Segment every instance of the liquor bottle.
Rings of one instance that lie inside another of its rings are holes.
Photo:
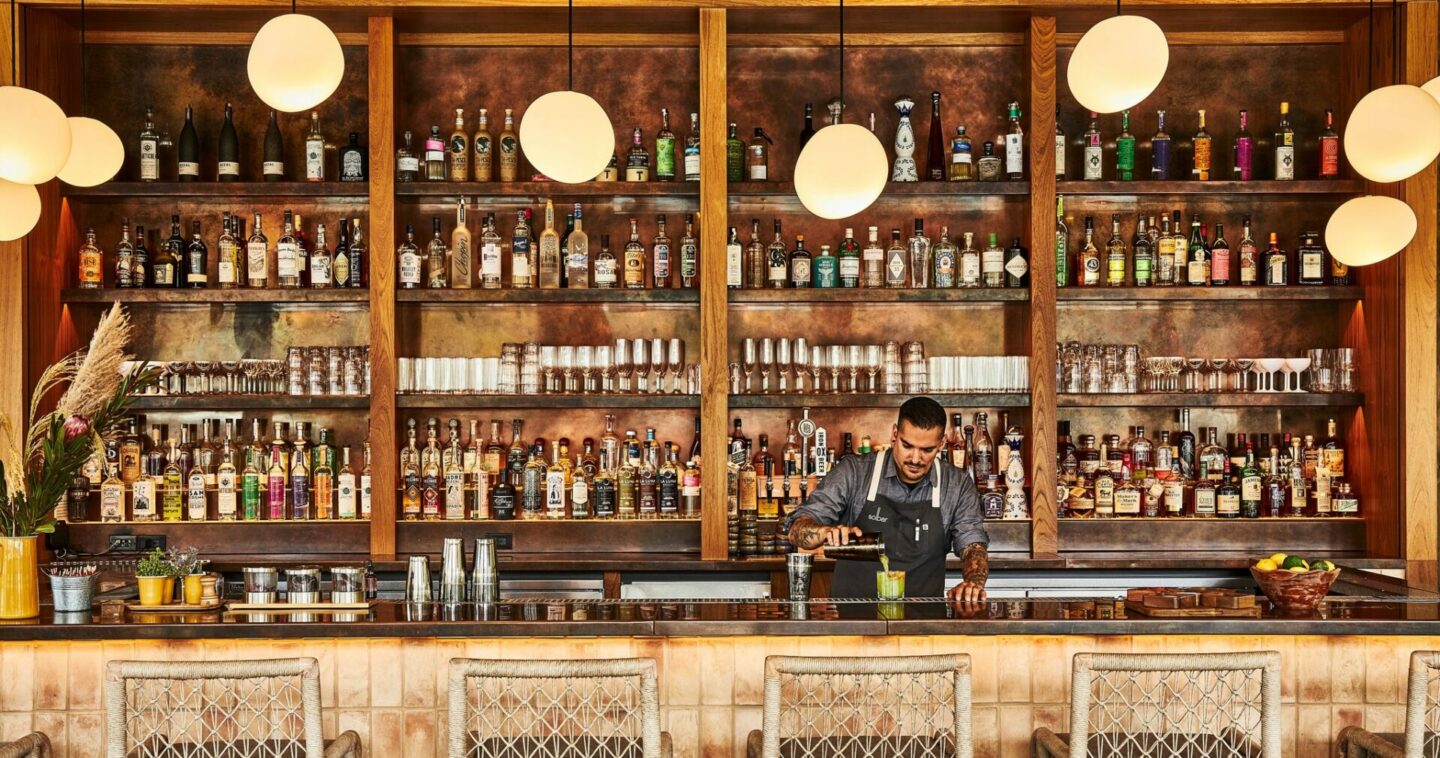
[[[612,151],[612,155],[609,162],[606,166],[596,178],[596,182],[618,182],[620,178],[620,173],[617,152]]]
[[[738,136],[738,128],[736,123],[729,123],[726,145],[726,157],[727,181],[734,182],[742,181],[745,176],[746,148],[744,143]]]
[[[593,516],[590,490],[592,477],[582,464],[583,457],[576,454],[574,466],[569,469],[570,478],[567,497],[569,504],[569,514],[572,519],[589,519]]]
[[[503,128],[498,137],[500,148],[499,170],[500,182],[512,182],[517,180],[519,171],[519,153],[518,136],[514,129],[513,109],[506,108],[504,112]]]
[[[1003,256],[1004,286],[1008,288],[1027,288],[1029,284],[1028,251],[1022,246],[1020,237],[1016,236],[1009,247],[1004,250]]]
[[[574,230],[575,218],[573,213],[565,213],[565,227],[563,232],[559,232],[559,288],[569,288],[569,281],[568,263],[569,257],[569,239]]]
[[[973,442],[969,446],[971,451],[970,459],[973,476],[977,481],[982,481],[988,476],[996,472],[996,449],[988,430],[988,416],[984,413],[977,413],[975,419],[975,436]]]
[[[663,213],[657,217],[657,232],[652,241],[651,262],[653,266],[652,275],[652,286],[658,289],[671,289],[672,266],[670,240],[666,230],[666,217]]]
[[[1184,267],[1177,271],[1175,255],[1176,242],[1171,232],[1171,225],[1170,218],[1162,213],[1161,218],[1161,228],[1157,231],[1153,225],[1151,230],[1154,235],[1155,263],[1155,282],[1157,286],[1173,286],[1184,278]]]
[[[325,142],[319,123],[318,112],[312,110],[310,128],[306,136],[305,144],[306,166],[306,180],[316,182],[325,180]]]
[[[168,522],[181,521],[183,517],[183,503],[184,499],[182,473],[177,454],[175,439],[170,439],[169,444],[169,452],[162,475],[163,486],[162,495],[161,519]]]
[[[932,244],[929,238],[924,234],[922,218],[915,218],[914,223],[914,232],[907,242],[907,252],[911,278],[909,287],[917,289],[925,289],[930,287],[931,260],[931,250]]]
[[[554,225],[554,208],[553,201],[547,198],[545,212],[545,227],[540,234],[537,247],[538,287],[545,289],[558,289],[560,285],[562,260],[561,262],[560,236]]]
[[[367,166],[368,162],[367,151],[359,144],[359,133],[351,132],[346,146],[341,148],[338,155],[338,180],[344,182],[365,182],[368,177]]]
[[[957,284],[957,277],[960,273],[960,249],[950,240],[948,226],[942,226],[941,236],[934,246],[933,263],[934,268],[933,275],[934,287],[939,288],[954,288]],[[978,286],[978,262],[976,268],[975,282],[972,286]],[[967,232],[967,244],[970,239]]]
[[[190,262],[187,252],[188,247],[181,235],[181,228],[178,214],[172,214],[171,221],[171,233],[169,238],[163,243],[162,248],[168,251],[175,263],[173,275],[173,286],[178,287],[189,286]]]
[[[313,464],[311,471],[310,480],[313,486],[313,496],[311,502],[311,517],[318,520],[332,520],[335,516],[335,495],[334,484],[335,474],[334,467],[328,459],[322,458]]]
[[[1233,161],[1234,165],[1232,178],[1237,180],[1248,181],[1253,178],[1254,146],[1254,141],[1248,129],[1248,111],[1242,108],[1239,112],[1240,127],[1234,141],[1233,154]]]
[[[789,276],[787,249],[782,237],[781,222],[777,217],[774,221],[774,240],[766,249],[765,257],[766,261],[767,281],[769,288],[780,289],[787,287]]]
[[[632,144],[627,154],[627,162],[625,174],[625,182],[642,182],[649,181],[649,154],[644,147],[641,128],[637,126],[632,129]]]
[[[489,130],[488,111],[482,107],[479,111],[476,129],[473,139],[473,146],[472,169],[474,182],[488,182],[493,180],[494,173],[493,154],[493,138]]]
[[[1084,243],[1077,256],[1079,265],[1080,279],[1078,283],[1082,286],[1098,286],[1101,281],[1101,261],[1098,249],[1094,243],[1094,234],[1093,217],[1087,216],[1085,220],[1084,231]]]
[[[730,227],[726,250],[726,281],[728,289],[742,289],[744,283],[743,248],[738,235],[737,227]]]
[[[698,120],[698,113],[690,113],[690,129],[685,138],[684,147],[684,161],[683,168],[685,181],[700,181],[700,132]]]
[[[458,434],[452,434],[446,456],[442,456],[442,472],[443,504],[442,517],[446,520],[463,520],[466,516],[465,487],[465,472],[463,464],[463,454],[459,452],[459,443]]]
[[[1132,181],[1135,177],[1135,152],[1136,142],[1135,138],[1129,131],[1129,110],[1122,111],[1122,130],[1116,141],[1116,156],[1117,160],[1116,179],[1120,181]]]
[[[862,263],[860,246],[854,238],[853,227],[846,227],[843,239],[839,246],[837,258],[837,268],[838,286],[844,288],[855,288],[860,287]]]
[[[1195,180],[1206,181],[1211,180],[1212,164],[1212,138],[1206,130],[1205,117],[1205,109],[1200,109],[1198,113],[1199,117],[1199,124],[1193,140],[1193,164],[1192,175]]]
[[[176,286],[176,276],[178,263],[168,245],[160,244],[157,249],[149,265],[151,278],[150,285],[154,287],[171,288]],[[136,253],[138,260],[143,254],[145,258],[150,258],[145,246],[144,228],[138,229],[141,233]]]
[[[1211,284],[1215,286],[1228,286],[1231,282],[1231,253],[1230,244],[1224,235],[1223,224],[1217,224],[1215,238],[1210,247],[1210,256],[1211,260],[1210,269]]]
[[[832,253],[829,245],[822,245],[819,253],[815,256],[811,266],[812,276],[812,286],[818,288],[834,288],[838,286],[838,264],[837,259]]]
[[[1004,266],[1005,252],[999,245],[996,232],[989,232],[987,244],[981,255],[982,285],[988,288],[998,288],[1004,286],[1005,272]]]
[[[1187,265],[1187,283],[1192,286],[1209,286],[1211,277],[1211,252],[1205,243],[1199,218],[1192,217],[1191,232],[1188,246]]]
[[[1125,243],[1120,233],[1120,223],[1118,214],[1112,214],[1112,234],[1106,246],[1106,268],[1105,285],[1113,287],[1121,287],[1126,285],[1128,277],[1128,263]]]
[[[640,241],[638,229],[638,220],[633,217],[629,219],[631,229],[630,236],[623,252],[623,283],[625,289],[644,289],[646,284],[646,254],[644,246]]]
[[[468,180],[470,176],[470,138],[464,127],[463,108],[455,108],[455,115],[454,128],[447,144],[447,176],[449,181],[456,182],[462,182]]]
[[[1339,165],[1340,143],[1339,135],[1333,129],[1333,111],[1329,108],[1325,108],[1325,124],[1319,139],[1320,145],[1320,165],[1319,178],[1324,179],[1335,179],[1339,177]]]
[[[1060,116],[1060,107],[1057,102],[1055,117],[1055,177],[1057,181],[1066,179],[1066,146],[1067,136],[1061,125]]]
[[[696,288],[698,275],[698,240],[694,233],[694,214],[687,213],[685,217],[685,231],[680,242],[680,287],[688,289]]]
[[[284,215],[282,235],[277,242],[277,278],[278,286],[282,288],[297,288],[301,286],[300,277],[300,247],[296,236],[294,216],[291,211],[287,210]]]
[[[103,254],[96,243],[94,228],[89,228],[86,233],[85,240],[78,252],[79,271],[78,276],[78,286],[83,289],[100,289],[103,285]]]
[[[1353,278],[1349,266],[1341,261],[1336,257],[1327,253],[1329,259],[1330,275],[1330,285],[1343,286],[1353,284]]]
[[[140,181],[147,182],[154,182],[159,180],[159,148],[162,141],[161,135],[156,131],[154,123],[154,107],[146,105],[146,113],[143,127],[139,137],[140,169]],[[274,116],[272,111],[272,125]]]
[[[502,285],[502,266],[501,239],[497,230],[494,214],[492,213],[486,216],[482,226],[480,250],[480,279],[481,287],[485,289],[500,289]]]
[[[798,142],[798,146],[801,153],[815,133],[813,122],[813,105],[810,103],[805,103],[804,108],[804,119]]]
[[[245,260],[247,285],[252,288],[263,288],[268,286],[269,280],[269,255],[268,239],[264,234],[262,228],[261,214],[255,213],[254,228],[246,243]]]
[[[593,517],[599,519],[608,519],[615,518],[617,511],[617,488],[614,476],[611,471],[615,464],[606,456],[602,456],[599,461],[599,466],[593,480]]]
[[[336,497],[336,518],[343,520],[354,520],[357,516],[357,502],[358,498],[356,473],[352,467],[350,458],[351,448],[347,445],[342,448],[342,464],[337,478]],[[317,487],[319,477],[317,475]]]
[[[811,268],[812,256],[805,247],[804,235],[796,235],[796,248],[789,253],[787,265],[790,272],[790,286],[797,288],[810,288],[812,280]]]
[[[544,500],[543,513],[545,518],[552,519],[565,519],[568,514],[567,503],[569,496],[566,467],[561,464],[561,448],[557,445],[552,450],[552,462],[545,470],[544,479]]]
[[[768,145],[772,145],[773,141],[761,127],[756,127],[753,135],[746,147],[745,158],[746,176],[749,181],[768,181]]]
[[[1002,159],[994,154],[995,142],[985,141],[982,145],[982,155],[977,164],[977,173],[978,181],[985,182],[996,182],[1000,180],[1002,168]]]
[[[956,127],[956,135],[951,142],[951,158],[948,179],[952,181],[970,181],[974,179],[972,147],[971,141],[967,135],[965,126],[961,125]]]
[[[239,241],[234,229],[240,222],[239,217],[232,217],[228,211],[222,216],[222,233],[217,242],[217,284],[220,289],[236,289],[239,285],[238,278],[242,263]]]
[[[765,244],[760,241],[759,220],[752,217],[750,241],[745,250],[743,267],[745,273],[746,287],[753,289],[765,288],[768,283],[768,257]]]
[[[617,261],[610,249],[610,236],[601,234],[601,248],[595,259],[594,266],[594,287],[606,289],[618,287]]]
[[[946,180],[944,139],[940,107],[941,92],[932,90],[931,97],[932,109],[929,126],[929,131],[927,147],[926,172],[927,179],[931,181],[942,181]]]
[[[901,241],[901,232],[899,228],[891,230],[892,240],[885,253],[886,269],[886,276],[885,287],[890,288],[903,288],[907,286],[906,272],[907,268],[906,258],[907,258],[906,248]]]
[[[193,112],[191,106],[187,105],[184,124],[180,134],[177,148],[178,168],[178,179],[182,182],[193,182],[198,181],[200,172],[199,159],[200,150],[198,137],[193,120]]]
[[[1280,107],[1280,123],[1274,137],[1275,179],[1282,181],[1291,181],[1295,179],[1295,134],[1289,120],[1289,103],[1282,101]]]
[[[1085,144],[1083,156],[1083,179],[1087,181],[1098,181],[1103,179],[1103,146],[1101,136],[1098,129],[1098,113],[1090,111],[1090,123],[1084,135]]]
[[[1222,477],[1216,491],[1216,517],[1231,519],[1240,517],[1241,501],[1241,489],[1237,481],[1237,476],[1227,471]]]
[[[1266,256],[1266,285],[1273,286],[1286,286],[1288,282],[1288,258],[1285,252],[1278,247],[1278,235],[1272,231],[1269,238],[1269,246]]]
[[[861,251],[862,261],[862,274],[861,285],[866,288],[880,288],[884,286],[885,280],[885,252],[880,246],[878,240],[878,227],[871,225],[868,229],[867,246]]]
[[[217,178],[222,182],[232,182],[239,181],[240,171],[240,163],[238,139],[233,122],[233,106],[227,102],[224,109],[224,120],[219,138],[218,149]]]
[[[1247,449],[1245,463],[1240,473],[1240,496],[1239,515],[1243,518],[1259,518],[1261,514],[1262,500],[1262,479],[1256,464],[1255,453],[1253,447]]]
[[[1099,518],[1113,518],[1115,514],[1114,502],[1115,488],[1115,476],[1108,466],[1099,466],[1094,473],[1094,517]],[[1108,458],[1108,444],[1102,443],[1099,452],[1101,459]]]
[[[339,231],[337,245],[332,256],[332,268],[335,287],[351,287],[352,267],[352,251],[350,237],[350,220],[343,217],[338,225]]]
[[[1172,140],[1165,130],[1165,109],[1157,111],[1158,121],[1157,130],[1151,140],[1152,162],[1152,169],[1150,175],[1151,180],[1164,181],[1170,178]]]
[[[519,210],[517,214],[517,223],[512,233],[511,248],[511,287],[518,288],[534,288],[534,264],[531,246],[531,229],[527,216],[527,210]]]
[[[407,225],[405,231],[406,238],[397,249],[398,265],[398,278],[400,289],[418,289],[421,285],[421,262],[417,247],[414,240],[414,232],[413,225]]]
[[[125,485],[119,476],[117,466],[111,465],[106,468],[106,476],[100,487],[100,519],[102,523],[109,523],[124,521],[124,503]]]
[[[135,260],[134,247],[130,236],[131,232],[128,218],[123,218],[122,223],[122,237],[116,247],[115,276],[115,287],[123,289],[133,288],[137,286],[134,278],[135,268]]]
[[[656,148],[655,173],[657,181],[673,181],[675,177],[675,136],[670,127],[669,110],[661,107],[662,126],[656,137]]]
[[[1056,287],[1062,287],[1069,286],[1068,228],[1064,221],[1064,195],[1057,195],[1056,202],[1056,217],[1054,250],[1055,254]]]
[[[427,181],[444,181],[446,176],[445,165],[446,150],[444,141],[440,134],[439,125],[431,125],[430,133],[424,143],[425,177]]]
[[[1326,272],[1330,267],[1327,260],[1328,254],[1320,243],[1320,235],[1316,232],[1306,232],[1301,234],[1301,240],[1296,252],[1299,264],[1299,274],[1298,283],[1302,285],[1323,285],[1326,281]]]
[[[1155,256],[1154,245],[1150,238],[1145,217],[1141,215],[1137,220],[1135,236],[1132,245],[1133,256],[1134,286],[1139,287],[1148,287],[1154,285],[1155,267]]]
[[[581,204],[576,203],[573,211],[574,228],[567,239],[565,245],[568,249],[566,257],[567,283],[570,288],[584,289],[590,287],[590,260],[588,235],[583,229]]]
[[[420,160],[413,150],[413,133],[407,129],[403,134],[403,141],[396,154],[396,173],[395,178],[397,182],[407,183],[417,181],[420,176]]]
[[[443,289],[448,287],[449,264],[448,259],[448,250],[442,236],[441,229],[441,223],[439,217],[432,217],[432,240],[428,243],[425,259],[425,273],[426,287],[434,289]]]
[[[330,288],[333,283],[334,274],[333,269],[333,259],[328,247],[324,223],[317,226],[317,227],[316,243],[309,257],[310,283],[311,288]]]
[[[1238,281],[1240,286],[1253,286],[1257,284],[1259,268],[1258,253],[1251,231],[1251,221],[1249,216],[1243,217],[1242,236],[1238,249],[1239,269]]]
[[[1023,129],[1020,122],[1021,112],[1018,102],[1010,102],[1009,107],[1009,129],[1004,139],[1006,150],[1005,169],[1007,178],[1012,181],[1022,180],[1024,176],[1024,160]]]

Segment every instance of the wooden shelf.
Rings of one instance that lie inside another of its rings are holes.
[[[939,198],[950,197],[1028,196],[1030,189],[1029,181],[977,182],[889,182],[879,199],[897,196]],[[731,182],[728,186],[728,194],[732,201],[741,198],[748,199],[770,199],[796,196],[794,183],[789,181],[768,182]]]
[[[490,395],[468,394],[398,394],[395,400],[398,408],[513,409],[690,409],[699,408],[699,397],[692,395],[632,395],[610,394],[575,395]]]
[[[416,304],[473,303],[607,303],[657,305],[662,304],[697,304],[699,300],[699,289],[531,289],[400,289],[396,291],[396,302]]]
[[[412,182],[395,184],[397,198],[415,198],[455,199],[462,195],[472,199],[505,199],[595,197],[671,197],[699,199],[699,182],[657,182],[590,182],[567,184],[556,182]]]
[[[1069,555],[1087,552],[1123,552],[1139,564],[1159,557],[1184,559],[1187,552],[1224,552],[1253,560],[1280,550],[1303,556],[1313,553],[1363,552],[1365,548],[1365,518],[1265,518],[1261,519],[1179,518],[1129,518],[1083,519],[1063,518],[1058,520],[1062,551]]]
[[[1156,181],[1088,181],[1069,180],[1056,182],[1056,193],[1069,196],[1183,195],[1265,194],[1270,195],[1340,195],[1361,194],[1364,190],[1363,182],[1356,180],[1310,180],[1288,181],[1259,180],[1251,181],[1210,181],[1206,182],[1186,180]]]
[[[805,406],[822,407],[856,407],[881,408],[898,407],[911,396],[907,394],[808,394],[770,395],[744,394],[728,396],[730,409],[745,408],[797,408]],[[927,394],[945,407],[1025,407],[1029,405],[1029,395],[1024,393],[1004,393],[950,394],[931,393]]]
[[[130,304],[179,305],[246,304],[274,305],[283,304],[329,304],[348,303],[368,305],[370,297],[369,290],[361,288],[340,288],[318,289],[307,288],[221,289],[160,288],[126,289],[115,288],[93,289],[68,288],[62,292],[62,302],[75,304],[86,303],[109,304],[115,302]]]
[[[94,187],[66,187],[63,194],[69,197],[100,198],[141,198],[188,199],[198,197],[224,199],[262,198],[302,198],[322,200],[330,199],[345,200],[368,199],[368,182],[360,182],[110,182]]]
[[[191,396],[142,396],[135,398],[131,407],[135,410],[164,411],[212,410],[216,411],[255,410],[369,410],[369,397],[343,396],[325,397],[256,395],[252,396],[208,395]]]
[[[268,560],[296,564],[325,560],[326,556],[363,556],[369,553],[369,536],[372,526],[370,520],[337,520],[207,521],[202,522],[168,521],[105,523],[90,521],[67,524],[71,548],[87,553],[97,553],[107,549],[110,534],[164,535],[168,547],[183,545],[197,547],[202,557],[213,562],[224,562],[231,556],[264,555]],[[98,506],[92,505],[90,513],[98,515]],[[363,563],[366,558],[359,558],[356,563]]]
[[[1105,407],[1345,407],[1363,405],[1364,397],[1359,393],[1148,393],[1126,394],[1057,394],[1059,408]]]
[[[848,303],[949,303],[1023,302],[1029,300],[1029,290],[1025,288],[921,289],[880,289],[840,288],[830,289],[801,288],[797,289],[735,289],[728,292],[730,304]]]
[[[1056,297],[1058,302],[1088,302],[1092,303],[1121,302],[1230,301],[1234,302],[1259,301],[1348,301],[1364,299],[1364,289],[1358,286],[1296,286],[1279,287],[1255,286],[1196,287],[1184,286],[1154,287],[1083,287],[1069,286],[1056,289]]]

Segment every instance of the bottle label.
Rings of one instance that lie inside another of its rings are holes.
[[[960,270],[959,274],[961,283],[969,285],[978,283],[980,279],[980,257],[972,253],[966,254],[962,254],[960,260]]]
[[[749,179],[753,181],[763,181],[768,179],[768,167],[763,164],[753,164],[749,166]]]
[[[1102,148],[1098,145],[1089,145],[1085,147],[1084,159],[1084,180],[1097,181],[1101,179],[1103,174],[1103,155]]]
[[[982,254],[982,270],[984,274],[989,275],[1000,276],[1004,270],[1003,259],[1004,254],[1003,250],[995,249],[987,249]]]
[[[421,269],[419,255],[408,251],[400,256],[399,265],[399,277],[401,284],[412,284],[418,286],[421,278]]]
[[[1140,512],[1141,497],[1138,489],[1121,488],[1115,492],[1115,498],[1114,511],[1117,515],[1138,516]]]
[[[481,248],[481,273],[483,277],[497,279],[501,278],[501,249],[499,245],[492,242],[483,244]]]
[[[859,258],[853,257],[843,257],[839,259],[839,275],[842,282],[857,282],[860,276],[861,266],[861,262]]]
[[[684,170],[687,178],[691,177],[698,176],[700,172],[700,155],[697,148],[694,152],[689,148],[687,148],[684,160]]]
[[[1203,260],[1197,261],[1193,260],[1188,263],[1188,282],[1193,285],[1202,285],[1208,282],[1208,269],[1207,262]]]
[[[654,275],[657,280],[670,277],[670,250],[668,244],[655,244],[653,255],[654,261]]]
[[[412,156],[407,156],[399,159],[398,164],[398,171],[404,173],[418,173],[419,169],[419,158]]]
[[[174,279],[174,267],[169,264],[156,264],[154,268],[155,278],[156,284],[160,286],[172,286],[175,284]]]
[[[158,143],[154,140],[147,139],[140,142],[140,151],[141,181],[154,181],[158,179]]]
[[[787,277],[787,273],[786,267],[783,263],[779,266],[772,263],[768,269],[768,278],[770,282],[784,282]]]
[[[236,280],[234,264],[228,259],[223,257],[218,261],[217,268],[217,280],[219,284],[234,284]]]
[[[279,277],[290,278],[298,276],[298,264],[299,252],[297,243],[280,243],[277,248],[277,267]]]
[[[1135,258],[1135,280],[1137,285],[1150,283],[1152,276],[1152,264],[1149,256],[1142,255]]]
[[[659,138],[656,142],[656,171],[659,176],[673,177],[675,172],[674,138]]]
[[[218,163],[218,176],[239,176],[240,170],[240,166],[238,162],[228,161],[222,161]]]
[[[310,272],[312,286],[328,285],[331,281],[331,274],[329,264],[329,260],[326,258],[317,257],[312,260]]]
[[[1023,173],[1023,134],[1012,133],[1005,136],[1006,157],[1006,170],[1008,174],[1018,175]]]
[[[811,281],[811,260],[796,257],[792,262],[792,281],[803,287]]]
[[[1290,135],[1286,135],[1286,143],[1276,146],[1276,180],[1291,180],[1295,179],[1294,166],[1294,145],[1288,141],[1294,138]]]
[[[1269,262],[1268,271],[1267,283],[1273,285],[1282,285],[1286,284],[1286,261],[1284,255],[1272,255]]]
[[[363,155],[357,150],[348,150],[342,154],[340,173],[340,179],[344,181],[363,181]]]
[[[153,480],[148,478],[143,478],[134,482],[132,493],[133,500],[132,507],[134,520],[140,521],[153,520],[155,512],[155,490]]]
[[[1212,251],[1211,263],[1212,279],[1218,281],[1229,281],[1230,263],[1230,249],[1223,247],[1214,247]]]
[[[528,246],[512,247],[512,278],[516,280],[528,279],[531,275],[530,263],[528,253]]]
[[[1195,139],[1193,150],[1194,166],[1192,172],[1196,178],[1207,181],[1210,177],[1212,161],[1211,155],[1212,139]]]
[[[1066,142],[1064,136],[1057,134],[1055,138],[1055,164],[1057,177],[1063,177],[1065,173],[1066,161]]]
[[[265,176],[283,176],[284,172],[284,165],[282,161],[264,161],[262,167],[262,171]]]
[[[178,165],[178,176],[188,176],[199,177],[199,164],[195,162],[180,161]]]
[[[1169,172],[1171,141],[1168,139],[1152,140],[1152,167],[1151,178],[1158,180],[1168,179]]]
[[[372,478],[369,474],[361,476],[359,493],[360,497],[360,518],[365,519],[369,519],[371,515],[372,491]]]
[[[1005,271],[1012,277],[1017,280],[1023,278],[1028,272],[1028,263],[1026,259],[1023,255],[1016,254],[1011,256],[1004,264]],[[1137,262],[1137,273],[1139,267]]]
[[[1339,175],[1339,140],[1334,138],[1321,138],[1321,176],[1331,177]]]
[[[1194,508],[1196,514],[1214,514],[1216,511],[1216,494],[1214,490],[1210,489],[1199,489],[1198,487],[1195,491]],[[1238,501],[1235,508],[1238,512]]]
[[[323,141],[311,139],[306,141],[306,180],[318,180],[323,179]]]
[[[812,263],[814,286],[822,288],[833,288],[837,286],[836,259],[832,256],[823,256]]]
[[[888,282],[894,284],[899,283],[903,283],[905,275],[905,266],[904,257],[902,253],[897,253],[890,256],[887,270],[888,278]]]
[[[1235,155],[1236,171],[1239,175],[1239,179],[1248,181],[1252,178],[1253,170],[1253,140],[1247,137],[1237,138],[1235,145]]]
[[[1172,480],[1165,483],[1163,499],[1164,507],[1166,512],[1173,515],[1183,514],[1184,490],[1183,484],[1177,480]]]
[[[595,271],[595,278],[597,285],[613,286],[617,280],[616,261],[612,258],[597,258],[594,265]]]
[[[1322,254],[1319,252],[1308,251],[1302,255],[1301,275],[1304,280],[1309,281],[1319,281],[1323,280]]]
[[[1219,494],[1216,498],[1216,512],[1219,514],[1239,514],[1240,497],[1235,494]]]
[[[1339,494],[1334,497],[1331,502],[1332,512],[1337,515],[1354,515],[1358,514],[1358,507],[1359,503],[1358,499],[1351,494]]]
[[[743,286],[742,248],[738,245],[727,245],[727,286],[737,288]]]
[[[1133,178],[1133,172],[1135,165],[1135,139],[1118,139],[1116,143],[1117,153],[1117,169],[1120,173],[1119,179],[1126,179]]]

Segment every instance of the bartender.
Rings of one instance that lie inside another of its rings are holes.
[[[822,552],[825,546],[847,545],[853,536],[876,534],[883,539],[891,570],[905,570],[907,595],[914,597],[938,597],[944,593],[946,559],[951,550],[961,558],[963,581],[948,592],[952,600],[969,603],[984,600],[988,569],[988,536],[984,528],[977,490],[969,472],[958,467],[933,465],[944,444],[947,418],[943,407],[930,397],[912,397],[901,406],[889,450],[849,456],[837,462],[805,504],[792,513],[786,524],[790,541],[802,552]],[[837,562],[830,597],[873,598],[877,592],[875,576],[881,567],[878,562],[843,560]]]

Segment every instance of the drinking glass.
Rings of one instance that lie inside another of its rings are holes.
[[[546,345],[541,348],[540,355],[542,374],[542,392],[547,394],[559,391],[555,376],[558,359],[556,346]]]
[[[597,346],[595,354],[596,367],[600,376],[600,392],[609,393],[613,391],[613,371],[614,367],[613,356],[613,348],[608,345]]]
[[[843,369],[844,355],[844,350],[843,346],[837,345],[829,345],[827,353],[827,366],[830,377],[831,389],[833,393],[841,393],[841,381],[840,377]]]
[[[744,393],[749,394],[752,390],[752,376],[758,360],[757,347],[754,338],[745,338],[743,343],[742,362],[744,373]]]
[[[777,390],[779,394],[787,394],[789,390],[789,370],[792,362],[791,349],[791,342],[789,338],[780,338],[776,344]]]
[[[1310,349],[1308,353],[1311,364],[1311,370],[1310,391],[1314,392],[1325,393],[1333,392],[1333,365],[1331,359],[1331,351],[1323,349]]]
[[[865,362],[868,375],[868,393],[874,393],[878,392],[877,377],[881,367],[882,354],[880,345],[867,345],[865,349]]]
[[[1238,358],[1233,360],[1236,370],[1233,389],[1240,392],[1249,392],[1250,390],[1248,377],[1254,363],[1254,359],[1244,358]]]
[[[859,345],[849,345],[847,351],[847,368],[850,381],[848,390],[852,393],[858,393],[860,390],[858,380],[858,376],[864,365],[863,347]]]
[[[580,391],[584,394],[594,393],[593,362],[593,347],[587,345],[576,347],[576,367],[580,375]]]
[[[740,364],[732,361],[729,365],[729,375],[730,394],[735,395],[740,394],[741,382],[741,371]]]
[[[664,380],[664,373],[667,360],[666,342],[661,338],[652,338],[650,346],[650,363],[654,380],[654,393],[661,394],[665,393]]]
[[[1187,372],[1185,380],[1186,392],[1197,393],[1204,391],[1205,383],[1204,377],[1201,371],[1206,366],[1206,360],[1202,358],[1186,358],[1185,361]]]
[[[1305,381],[1304,372],[1311,366],[1311,359],[1307,357],[1302,358],[1292,358],[1286,359],[1286,365],[1295,375],[1295,379],[1294,383],[1295,387],[1294,392],[1302,392],[1307,391],[1307,384]]]
[[[1355,387],[1354,382],[1354,348],[1339,348],[1334,351],[1335,392],[1353,392]]]
[[[1265,386],[1264,391],[1269,392],[1275,392],[1275,373],[1281,370],[1285,364],[1285,359],[1281,358],[1260,358],[1256,360],[1256,364],[1264,374]]]
[[[523,352],[519,363],[520,373],[520,389],[523,394],[540,394],[540,369],[539,362],[540,345],[536,342],[526,342],[523,347]]]
[[[767,337],[761,340],[760,346],[761,394],[768,394],[770,391],[770,370],[775,360],[775,355],[774,344],[771,338]]]
[[[672,394],[682,394],[681,374],[685,364],[684,359],[684,342],[678,338],[671,338],[668,345],[667,362],[673,375],[673,387]]]
[[[794,391],[798,394],[804,394],[806,390],[805,385],[805,378],[808,373],[810,351],[807,338],[801,337],[795,340],[792,361],[795,372],[795,384]]]
[[[618,380],[617,392],[626,393],[630,391],[630,376],[632,368],[629,356],[629,341],[624,338],[620,338],[615,341],[613,362]]]
[[[1225,358],[1212,358],[1208,360],[1208,365],[1211,370],[1207,378],[1207,390],[1211,392],[1220,392],[1224,390],[1225,369],[1229,366],[1229,360]]]
[[[809,366],[812,379],[812,384],[811,391],[815,394],[820,394],[824,392],[820,377],[824,367],[824,349],[820,346],[816,345],[810,347],[810,355]]]
[[[901,570],[882,571],[876,571],[877,599],[882,600],[902,600],[905,596],[905,584],[906,572]]]
[[[649,391],[647,378],[649,370],[648,347],[648,341],[643,338],[635,338],[632,343],[632,361],[635,371],[635,391],[639,394],[645,394]]]

